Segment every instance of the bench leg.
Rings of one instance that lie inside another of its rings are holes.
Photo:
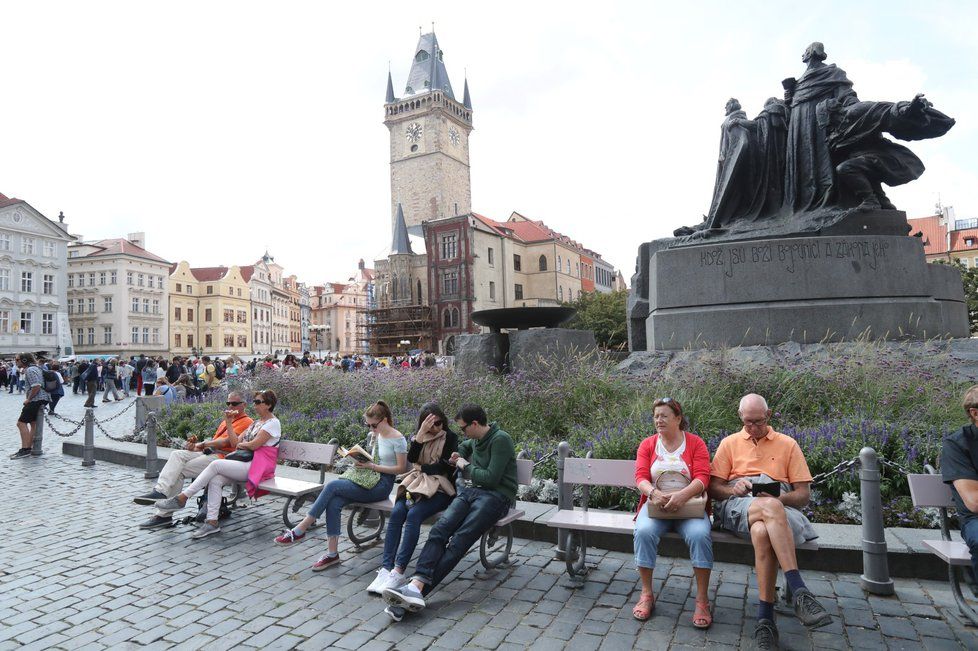
[[[515,564],[510,558],[514,537],[511,523],[502,527],[495,526],[482,536],[480,542],[480,560],[486,571],[490,571],[501,568],[509,568]],[[477,570],[476,576],[481,579],[486,573]]]
[[[310,498],[310,495],[301,495],[294,497],[290,497],[286,499],[285,504],[283,508],[282,515],[283,522],[286,528],[293,529],[300,522],[302,518],[298,517],[298,512]]]
[[[580,531],[572,531],[568,534],[565,552],[565,564],[570,580],[570,587],[576,588],[584,586],[584,578],[587,574],[589,570],[586,566],[586,532]]]
[[[367,543],[378,540],[384,531],[385,515],[383,511],[357,506],[351,509],[347,521],[347,527],[348,539],[353,542],[358,552]]]
[[[969,621],[971,626],[978,626],[978,614],[966,601],[962,593],[960,582],[960,574],[957,570],[957,567],[949,564],[949,580],[954,597],[960,611]]]

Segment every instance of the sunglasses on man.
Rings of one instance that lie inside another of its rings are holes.
[[[228,406],[237,406],[245,403],[242,401],[227,401],[226,404]]]

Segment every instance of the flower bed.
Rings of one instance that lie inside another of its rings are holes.
[[[739,397],[752,391],[766,396],[774,413],[773,427],[798,439],[814,476],[856,456],[861,447],[871,445],[882,458],[912,472],[922,472],[924,463],[936,464],[943,435],[960,427],[964,420],[959,401],[967,385],[952,380],[946,370],[947,360],[938,355],[924,361],[912,360],[868,343],[841,356],[828,354],[760,372],[731,369],[722,350],[703,355],[696,364],[671,370],[669,375],[639,378],[618,373],[613,365],[591,359],[574,360],[560,365],[542,363],[532,372],[464,378],[450,369],[391,369],[342,373],[329,369],[282,372],[261,370],[255,377],[236,380],[248,389],[274,389],[279,396],[278,414],[287,437],[296,440],[325,442],[334,437],[347,446],[366,437],[361,414],[374,400],[383,399],[392,406],[398,430],[413,434],[420,405],[437,400],[450,416],[465,402],[477,402],[535,459],[552,451],[560,440],[568,440],[578,455],[591,451],[598,458],[633,458],[639,442],[653,432],[650,407],[656,398],[668,396],[682,402],[692,427],[714,451],[722,437],[741,428],[736,411]],[[816,521],[852,522],[853,510],[844,506],[843,493],[859,491],[857,474],[851,469],[817,485],[810,513]],[[176,405],[162,424],[171,436],[213,431],[224,407],[224,393],[201,403]],[[888,526],[921,526],[930,516],[917,514],[907,504],[908,488],[903,473],[884,467],[882,490]],[[594,490],[590,502],[596,507],[633,509],[636,495],[628,491]],[[556,466],[549,461],[537,468],[536,477],[554,479]],[[547,501],[554,491],[542,485],[532,492]]]

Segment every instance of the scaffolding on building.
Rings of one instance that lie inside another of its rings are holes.
[[[429,306],[413,304],[396,304],[387,307],[366,309],[359,336],[365,342],[368,352],[375,356],[402,355],[414,349],[432,350],[432,338],[431,310]]]

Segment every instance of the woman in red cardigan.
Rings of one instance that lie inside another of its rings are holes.
[[[713,559],[710,518],[706,512],[702,517],[683,519],[654,518],[649,516],[645,505],[648,500],[666,512],[676,512],[690,500],[703,494],[709,484],[710,462],[708,449],[701,438],[684,430],[688,425],[680,404],[671,398],[662,398],[653,404],[656,433],[641,442],[637,453],[635,479],[641,498],[636,516],[634,539],[635,560],[642,583],[642,593],[633,611],[634,618],[644,621],[650,617],[654,609],[653,574],[659,541],[664,534],[674,529],[683,537],[689,548],[697,586],[697,594],[693,623],[696,628],[708,628],[712,622],[708,591]]]

